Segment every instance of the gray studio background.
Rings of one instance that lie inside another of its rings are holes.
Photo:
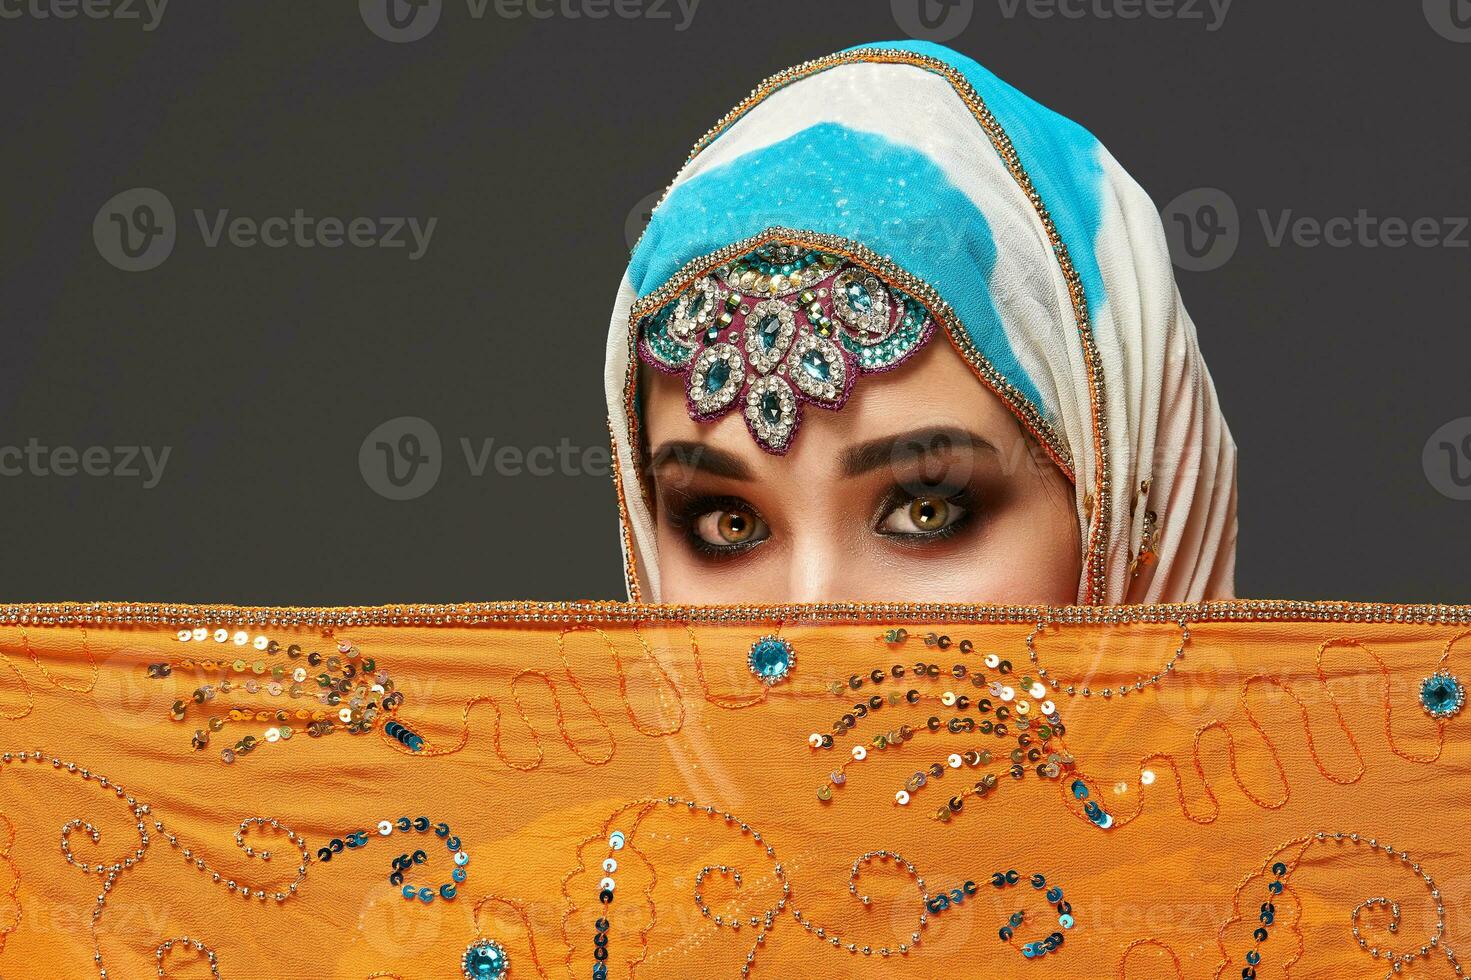
[[[1359,6],[1216,0],[975,0],[916,11],[916,0],[701,0],[532,0],[445,0],[386,20],[381,0],[201,2],[127,0],[0,0],[0,174],[0,453],[0,600],[127,599],[318,604],[622,596],[600,374],[609,309],[639,212],[674,173],[694,139],[770,72],[852,44],[932,31],[1095,133],[1155,198],[1179,240],[1179,278],[1241,451],[1239,591],[1246,596],[1443,601],[1471,600],[1471,230],[1471,134],[1464,98],[1471,75],[1471,4],[1449,0]],[[394,217],[436,222],[423,249],[405,226],[400,246],[248,247],[201,233],[194,210],[219,218],[358,218],[362,242],[392,233]],[[373,457],[380,440],[428,462],[395,485]],[[124,253],[117,223],[139,237],[171,207],[175,231]],[[1397,248],[1388,218],[1420,232]]]

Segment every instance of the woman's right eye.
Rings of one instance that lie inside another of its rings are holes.
[[[712,550],[730,550],[756,544],[769,536],[769,530],[760,517],[750,510],[728,507],[722,507],[703,512],[696,517],[693,523],[696,540],[702,545]]]

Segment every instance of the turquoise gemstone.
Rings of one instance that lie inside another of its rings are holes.
[[[1465,692],[1458,679],[1446,672],[1442,671],[1424,679],[1421,684],[1419,696],[1422,706],[1427,713],[1436,718],[1448,718],[1458,713],[1465,701]]]
[[[507,975],[508,958],[503,948],[492,940],[479,940],[467,949],[462,961],[462,969],[465,977],[471,980],[500,980]]]
[[[673,306],[669,305],[650,316],[646,322],[646,332],[648,336],[655,338],[662,338],[667,336],[667,324],[673,312]]]
[[[748,665],[753,674],[763,682],[769,685],[783,680],[790,672],[794,663],[794,655],[791,645],[786,641],[776,637],[768,636],[760,639],[753,644],[748,655]]]
[[[705,305],[706,299],[706,293],[703,291],[697,291],[691,295],[686,307],[686,316],[691,319],[696,318]]]
[[[704,386],[708,394],[714,394],[718,392],[724,387],[730,376],[730,368],[724,360],[716,360],[710,365],[705,378]]]
[[[758,336],[764,350],[770,351],[777,345],[781,330],[781,324],[779,316],[774,313],[769,313],[758,320],[757,325]]]
[[[771,425],[780,422],[782,411],[781,399],[775,392],[768,392],[762,397],[760,409],[762,415]]]
[[[801,357],[801,365],[806,374],[815,380],[826,383],[830,378],[831,368],[826,358],[818,350],[810,350]]]
[[[866,288],[859,282],[849,282],[844,289],[850,306],[855,310],[866,314],[872,310],[872,299]]]

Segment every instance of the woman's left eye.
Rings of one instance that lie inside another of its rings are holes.
[[[939,496],[921,496],[912,498],[893,507],[883,518],[878,529],[886,534],[921,537],[938,533],[953,527],[966,516],[967,510],[960,504],[948,498]]]

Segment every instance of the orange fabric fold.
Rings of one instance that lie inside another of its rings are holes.
[[[1257,977],[1381,977],[1392,955],[1415,954],[1408,975],[1455,977],[1446,949],[1471,948],[1471,710],[1438,720],[1421,703],[1422,682],[1438,672],[1471,680],[1471,609],[1447,606],[1409,616],[1384,606],[1337,618],[1315,605],[1281,612],[1223,603],[1109,613],[1011,612],[921,608],[716,611],[522,604],[503,616],[145,607],[9,607],[0,629],[0,909],[0,978],[83,977],[106,977],[211,976],[262,978],[459,977],[465,950],[480,939],[500,944],[514,978],[618,978],[793,977],[1007,977],[1238,978],[1255,951]],[[350,663],[366,704],[403,695],[350,733],[337,705],[319,703],[317,673],[340,676]],[[790,645],[790,675],[768,687],[750,670],[750,649],[764,635]],[[227,765],[220,755],[249,735],[258,743]],[[454,837],[467,858],[456,884]]]

